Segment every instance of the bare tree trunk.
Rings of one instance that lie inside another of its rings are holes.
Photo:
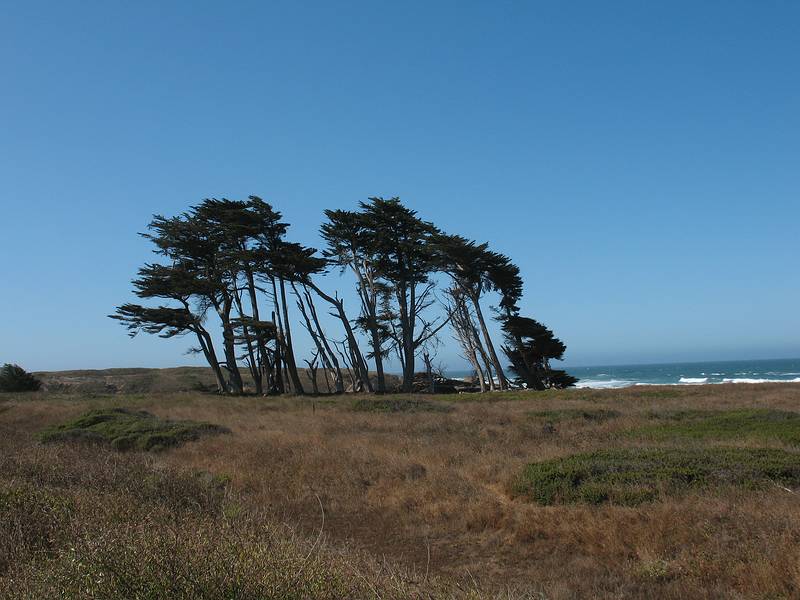
[[[432,368],[431,357],[427,351],[423,353],[423,360],[426,367],[426,372],[428,380],[429,388],[429,393],[434,394],[435,392],[435,382]]]
[[[264,389],[263,381],[268,380],[270,367],[269,362],[269,357],[267,349],[267,342],[260,328],[256,330],[256,345],[258,356],[259,372],[262,373],[262,384],[261,382],[262,394]],[[254,276],[250,265],[246,265],[245,272],[253,320],[260,324],[259,306]]]
[[[319,392],[317,380],[317,373],[318,369],[317,362],[318,354],[314,354],[311,361],[305,359],[305,361],[308,366],[312,388],[312,392],[315,396],[319,395]]]
[[[285,333],[286,339],[286,364],[295,393],[302,395],[304,392],[298,373],[293,350],[291,331],[288,315],[288,308],[286,299],[285,282],[281,277],[279,281]]]
[[[249,368],[251,376],[253,380],[256,394],[263,395],[262,374],[253,347],[253,341],[245,322],[246,316],[243,309],[243,305],[238,291],[235,291],[234,296],[238,314],[241,321],[242,335],[245,341],[246,348],[249,361]]]
[[[486,383],[484,378],[484,374],[481,368],[474,349],[469,355],[468,359],[472,366],[475,371],[479,384],[481,393],[486,392]]]
[[[283,331],[282,320],[280,316],[280,309],[278,303],[278,296],[274,278],[270,278],[273,292],[273,301],[274,309],[272,313],[272,320],[276,325],[277,331],[275,347],[275,360],[274,364],[275,382],[275,387],[279,394],[283,394],[286,392],[285,383],[285,379],[283,376],[283,350],[285,346]]]
[[[361,272],[360,268],[353,263],[351,266],[356,276],[359,287],[359,294],[362,304],[362,308],[367,320],[367,328],[370,334],[370,342],[372,347],[376,369],[377,381],[377,389],[378,393],[386,392],[385,377],[383,363],[382,348],[378,326],[377,311],[377,300],[372,279],[369,274]]]
[[[215,376],[217,384],[218,393],[223,394],[227,391],[227,384],[225,380],[214,348],[212,339],[209,333],[201,326],[197,325],[195,332],[205,357]]]
[[[336,349],[340,356],[344,365],[349,378],[351,382],[351,387],[355,390],[356,381],[351,366],[351,364],[348,360],[344,352],[345,340],[340,344],[344,347],[340,351],[337,345]],[[336,342],[333,343],[336,345]]]
[[[197,318],[192,328],[195,333],[203,353],[216,378],[218,393],[223,394],[227,391],[227,385],[219,365],[219,361],[214,347],[212,338],[206,329],[205,329]],[[189,305],[186,300],[181,300],[187,312],[191,313]]]
[[[310,312],[319,337],[327,353],[334,370],[335,376],[335,388],[337,393],[341,393],[344,391],[342,373],[336,356],[329,344],[327,337],[324,332],[319,321],[314,302],[311,295],[304,286],[304,292],[306,296]],[[327,381],[327,373],[326,378]]]
[[[470,296],[475,309],[476,315],[483,334],[484,341],[496,373],[501,391],[508,388],[508,383],[504,373],[490,336],[484,319],[482,313],[479,299],[474,294]]]
[[[343,307],[343,301],[327,294],[312,282],[307,284],[321,297],[335,307],[337,311],[337,315],[342,323],[346,333],[349,349],[353,359],[353,368],[364,386],[372,393],[373,390],[365,360],[359,348],[351,326]]]
[[[401,334],[401,346],[403,370],[403,377],[401,390],[405,393],[410,393],[413,388],[414,369],[415,359],[415,352],[413,336],[414,302],[414,285],[411,286],[411,299],[409,308],[409,299],[406,294],[407,287],[401,282],[396,291],[396,295],[398,303]]]
[[[303,299],[293,282],[292,288],[297,298],[297,305],[304,320],[306,329],[317,347],[318,354],[322,363],[328,388],[330,388],[328,381],[328,369],[335,367],[337,374],[337,392],[343,392],[343,387],[341,381],[341,375],[336,358],[331,351],[324,333],[319,323],[311,295],[305,287],[304,292],[305,300],[308,304],[308,312],[306,309]],[[310,313],[314,323],[312,324],[309,314]]]
[[[243,393],[243,385],[236,358],[234,332],[230,320],[230,314],[232,307],[232,299],[227,295],[223,300],[222,304],[215,302],[215,308],[221,320],[223,329],[223,346],[225,358],[225,364],[229,374],[229,391],[233,394],[239,394]]]

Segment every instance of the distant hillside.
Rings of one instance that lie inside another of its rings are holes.
[[[117,394],[118,393],[135,393],[197,391],[216,391],[216,385],[212,370],[207,367],[178,367],[160,369],[138,368],[121,368],[115,369],[39,372],[35,375],[41,379],[45,391]],[[310,376],[306,370],[300,369],[302,384],[311,392]],[[317,374],[318,384],[321,392],[327,392],[324,376],[321,370]],[[388,384],[397,384],[398,378],[387,374]],[[345,387],[349,383],[345,373]],[[247,375],[243,369],[242,374]]]

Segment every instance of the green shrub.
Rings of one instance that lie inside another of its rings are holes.
[[[620,449],[578,454],[528,465],[513,487],[517,493],[544,505],[575,503],[599,504],[607,502],[625,505],[635,505],[692,488],[716,485],[735,485],[747,488],[760,488],[772,481],[787,485],[800,485],[800,454],[775,449],[716,448],[674,449]]]
[[[40,389],[42,384],[36,377],[17,365],[7,363],[0,370],[0,392],[21,392],[36,391]]]
[[[229,432],[226,428],[208,423],[188,421],[176,421],[161,419],[145,411],[139,411],[123,408],[90,411],[72,422],[48,429],[40,434],[40,440],[45,443],[75,441],[108,445],[119,451],[133,450],[156,451],[178,446],[186,442],[195,440],[202,436]]]
[[[787,444],[800,445],[800,413],[768,409],[740,409],[742,410],[720,411],[687,410],[650,413],[650,417],[657,421],[632,430],[627,435],[657,440],[674,438],[727,440],[740,439],[777,440]]]

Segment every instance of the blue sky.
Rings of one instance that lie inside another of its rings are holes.
[[[793,2],[237,2],[32,2],[3,3],[0,16],[0,257],[0,359],[36,369],[190,365],[195,359],[182,355],[190,340],[128,339],[120,326],[104,316],[131,297],[129,280],[151,254],[138,235],[153,213],[174,214],[205,197],[260,195],[280,209],[292,226],[292,238],[315,246],[324,208],[351,208],[370,195],[397,196],[445,230],[488,241],[519,263],[526,281],[523,310],[548,324],[568,344],[567,365],[800,356],[800,279],[798,275],[800,199],[800,4]],[[447,335],[438,359],[456,368],[462,364]],[[330,277],[326,287],[350,288],[350,279]]]

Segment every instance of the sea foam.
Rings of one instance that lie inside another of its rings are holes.
[[[723,379],[722,383],[747,383],[751,384],[764,383],[800,383],[800,377],[792,379],[771,379],[749,378],[727,378]]]
[[[610,388],[622,388],[631,386],[635,384],[635,381],[623,380],[593,380],[588,379],[584,380],[579,380],[574,387],[581,388],[605,389]]]

